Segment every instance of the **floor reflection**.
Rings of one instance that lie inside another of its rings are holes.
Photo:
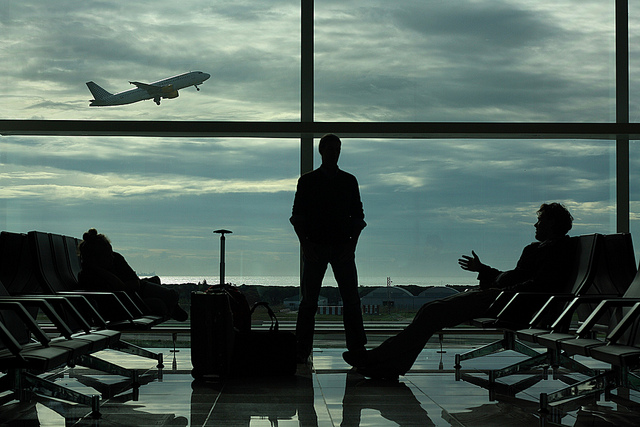
[[[231,379],[224,383],[213,381],[192,381],[191,386],[191,424],[198,426],[229,425],[250,425],[252,419],[267,419],[274,425],[283,420],[298,420],[300,426],[318,426],[314,403],[313,377],[293,376],[291,377],[272,377]]]
[[[314,368],[299,369],[296,376],[282,377],[241,378],[225,381],[195,381],[191,375],[190,350],[186,349],[171,353],[171,349],[162,350],[167,362],[162,377],[144,383],[137,391],[117,392],[120,378],[74,368],[55,380],[80,391],[93,385],[93,380],[114,386],[113,397],[103,397],[100,407],[101,418],[91,418],[89,407],[41,397],[25,403],[11,401],[0,406],[0,425],[14,426],[195,426],[258,426],[267,425],[315,427],[354,426],[547,426],[552,425],[575,426],[610,426],[623,427],[640,425],[640,393],[634,391],[560,404],[544,417],[538,410],[539,392],[549,392],[563,385],[560,380],[546,379],[535,382],[525,391],[511,395],[492,392],[469,381],[457,381],[453,366],[456,349],[447,349],[442,353],[435,347],[425,349],[411,372],[394,382],[367,379],[352,371],[341,357],[342,349],[317,349],[314,353]],[[480,378],[486,378],[486,370],[510,365],[521,357],[512,352],[503,352],[499,355],[479,359],[465,366],[466,372]],[[122,353],[100,354],[125,366],[148,372],[155,370],[155,363],[143,358],[123,358]],[[503,378],[504,390],[521,378]]]
[[[372,409],[378,411],[381,417],[402,426],[436,426],[409,387],[403,382],[395,382],[371,379],[367,379],[351,371],[346,374],[346,383],[343,401],[342,419],[341,426],[357,427],[361,425],[362,413],[363,409]],[[371,425],[370,418],[365,425]]]

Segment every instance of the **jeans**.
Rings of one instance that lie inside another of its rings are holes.
[[[408,372],[431,336],[442,328],[455,326],[484,314],[500,292],[499,290],[491,289],[489,290],[477,290],[459,293],[424,304],[419,310],[410,324],[402,331],[368,352],[369,364],[373,367],[379,368],[392,373],[401,375]]]
[[[303,255],[303,268],[301,284],[301,301],[297,318],[296,331],[298,358],[305,358],[310,355],[313,347],[314,328],[320,290],[328,264],[330,263],[343,301],[343,320],[346,338],[347,350],[362,350],[367,341],[364,329],[359,294],[354,251],[345,251],[346,246],[341,244],[315,244],[313,260]]]

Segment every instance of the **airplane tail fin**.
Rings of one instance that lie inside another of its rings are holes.
[[[92,81],[86,83],[95,100],[101,100],[113,95]]]

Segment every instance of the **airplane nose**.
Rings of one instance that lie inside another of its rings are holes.
[[[204,77],[204,80],[202,81],[206,80],[210,78],[210,74],[206,73],[203,73]]]

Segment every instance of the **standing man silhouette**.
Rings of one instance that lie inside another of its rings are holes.
[[[303,266],[301,284],[301,301],[298,313],[296,329],[297,347],[297,358],[299,363],[305,363],[311,356],[318,299],[322,283],[328,264],[331,264],[343,302],[343,317],[347,349],[357,354],[365,351],[366,337],[364,330],[360,301],[355,260],[355,250],[360,233],[365,226],[363,206],[361,201],[357,179],[353,175],[339,169],[338,161],[341,150],[341,140],[335,134],[327,134],[319,141],[319,152],[323,162],[319,168],[300,177],[298,181],[290,222],[293,226],[301,244],[303,259]]]

